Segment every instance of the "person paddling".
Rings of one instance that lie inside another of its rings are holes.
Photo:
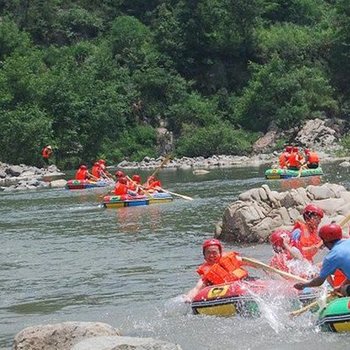
[[[330,250],[322,262],[321,270],[318,276],[306,283],[297,283],[293,286],[297,289],[301,290],[307,287],[317,287],[322,285],[328,277],[335,273],[336,270],[340,270],[345,275],[345,279],[339,287],[335,288],[334,292],[339,292],[344,296],[350,296],[350,239],[342,239],[342,229],[340,225],[333,223],[322,226],[319,231],[319,235],[324,245]]]
[[[152,191],[162,191],[162,185],[161,181],[154,176],[150,176],[147,180],[145,184],[143,186],[146,190],[151,192]]]
[[[319,157],[317,153],[309,150],[310,149],[306,149],[304,150],[305,154],[305,161],[307,168],[311,169],[315,169],[319,167],[319,163],[320,161]]]
[[[322,242],[320,238],[317,233],[318,227],[324,215],[324,213],[322,209],[313,204],[309,204],[303,209],[303,214],[304,222],[300,221],[296,222],[292,230],[292,240],[301,252],[304,258],[312,263],[314,257],[322,246]]]
[[[112,174],[111,174],[107,171],[106,162],[104,159],[100,159],[98,162],[99,166],[100,164],[101,173],[101,177],[102,177],[106,179],[114,180]]]
[[[291,153],[293,148],[292,146],[286,146],[285,150],[283,151],[279,157],[279,166],[282,170],[283,169],[287,168],[287,164]]]
[[[201,276],[196,285],[196,286],[186,293],[183,297],[186,302],[191,302],[201,289],[209,285],[213,285],[241,280],[248,277],[248,271],[243,268],[244,265],[250,265],[244,262],[243,262],[238,253],[235,252],[223,253],[223,247],[220,241],[216,239],[208,239],[203,242],[202,249],[205,262],[197,268],[197,273]]]
[[[75,175],[75,179],[80,180],[91,180],[96,181],[99,179],[97,178],[88,172],[87,166],[83,164],[82,166],[81,164]]]
[[[114,190],[114,194],[117,195],[121,196],[122,195],[127,195],[136,196],[137,194],[136,192],[129,188],[127,178],[125,177],[120,177],[116,183],[115,189]]]

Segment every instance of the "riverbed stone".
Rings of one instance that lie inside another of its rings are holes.
[[[215,237],[228,241],[240,243],[266,242],[271,232],[276,229],[281,227],[285,228],[287,227],[291,228],[296,220],[303,220],[302,215],[302,210],[307,204],[312,203],[324,209],[325,215],[321,222],[321,225],[329,222],[334,219],[338,221],[350,214],[350,192],[340,185],[327,183],[321,186],[308,186],[304,188],[293,189],[279,193],[273,191],[265,184],[260,188],[253,188],[239,195],[239,199],[228,206],[224,211],[222,219],[217,225],[221,228],[215,230]],[[263,200],[262,196],[256,196],[264,190],[269,200]]]
[[[71,350],[180,350],[182,349],[179,345],[151,338],[124,337],[124,336],[119,337],[111,336],[101,336],[99,337],[91,338],[83,340],[73,346]]]
[[[34,326],[26,328],[17,334],[14,339],[13,350],[67,350],[71,349],[73,345],[84,339],[99,336],[119,336],[120,334],[118,330],[107,324],[98,322],[62,322],[64,323],[51,324]]]

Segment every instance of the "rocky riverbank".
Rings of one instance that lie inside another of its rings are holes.
[[[24,190],[44,188],[63,187],[65,183],[65,180],[60,180],[66,175],[58,169],[55,165],[52,165],[47,168],[39,168],[22,164],[18,165],[12,165],[0,162],[0,190],[3,191]]]

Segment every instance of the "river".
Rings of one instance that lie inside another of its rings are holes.
[[[287,317],[285,311],[272,315],[268,312],[259,318],[251,319],[237,317],[225,318],[192,315],[186,306],[176,303],[176,297],[191,288],[198,280],[194,270],[202,261],[201,244],[204,239],[212,237],[216,222],[221,218],[224,208],[242,192],[253,187],[258,187],[267,182],[263,177],[264,167],[213,169],[209,174],[196,176],[190,171],[162,170],[159,175],[166,189],[194,197],[193,201],[178,199],[168,204],[116,209],[103,209],[98,205],[106,189],[71,191],[60,189],[6,193],[0,193],[1,265],[0,290],[0,349],[9,349],[15,334],[27,326],[68,321],[94,321],[105,322],[119,329],[123,335],[156,338],[180,344],[183,350],[196,350],[221,348],[250,350],[277,349],[344,349],[348,344],[348,335],[321,333],[314,325],[315,318],[309,313],[292,320]],[[225,243],[226,250],[234,249],[245,255],[267,262],[272,254],[270,245],[237,246]],[[323,166],[326,174],[321,181],[335,182],[350,187],[350,172],[333,164]],[[295,180],[269,181],[269,186],[276,190],[284,190],[295,185]],[[309,179],[299,179],[299,186],[314,183]]]

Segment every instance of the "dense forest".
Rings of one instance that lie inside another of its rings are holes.
[[[286,129],[314,117],[349,118],[350,104],[350,0],[67,0],[0,0],[0,161],[15,163],[40,164],[40,151],[45,144],[52,144],[57,162],[61,167],[72,166],[102,157],[112,164],[125,158],[138,160],[145,156],[157,156],[156,129],[162,120],[175,137],[175,153],[179,155],[246,154],[259,135],[267,130],[272,123]]]

